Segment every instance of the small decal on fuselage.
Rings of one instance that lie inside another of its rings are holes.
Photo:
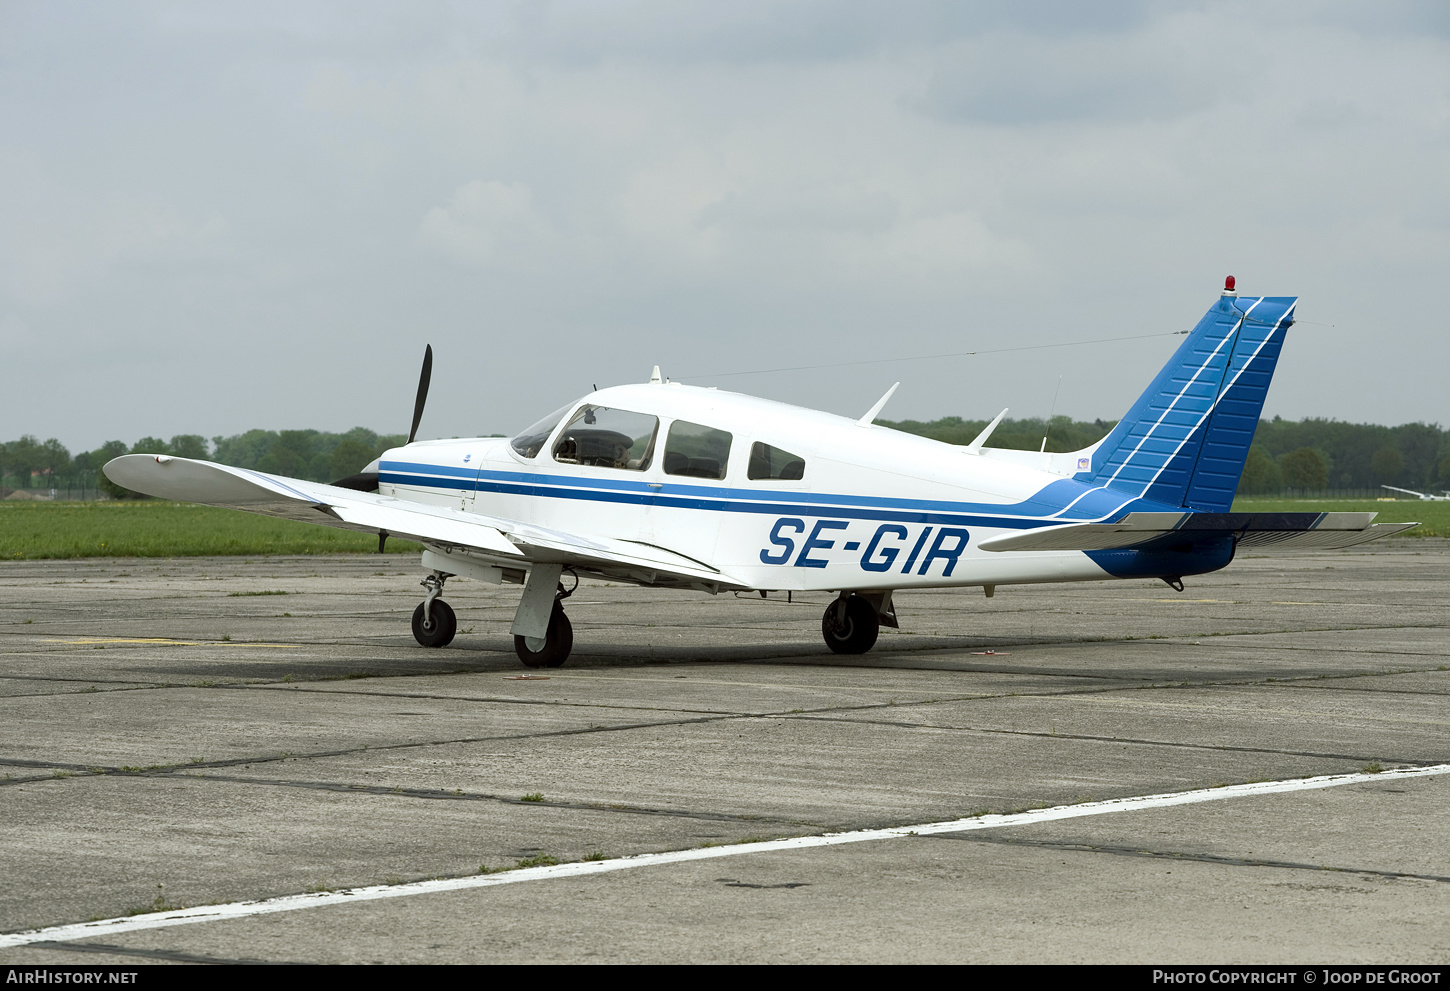
[[[925,576],[936,562],[943,562],[941,576],[950,577],[969,542],[969,530],[959,527],[885,523],[877,525],[864,521],[820,519],[809,525],[804,518],[782,517],[775,521],[768,535],[769,545],[760,551],[759,558],[763,564],[823,569],[833,563],[853,563],[865,572],[911,574]],[[875,526],[858,559],[854,552],[861,547],[869,528]],[[863,539],[843,540],[848,535]]]

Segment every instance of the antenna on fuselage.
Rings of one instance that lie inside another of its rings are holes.
[[[663,384],[660,366],[654,365],[649,382],[652,384]]]
[[[1044,434],[1040,448],[1039,453],[1044,453],[1052,418],[1055,413],[1055,407],[1059,392],[1063,376],[1060,375],[1054,394],[1054,398],[1050,409],[1050,413],[1045,425]]]
[[[984,444],[1008,412],[1008,408],[1004,408],[977,436],[966,448],[966,453],[980,455]]]
[[[884,407],[901,383],[896,381],[868,412],[857,421],[857,425],[861,427],[870,427],[874,420]]]

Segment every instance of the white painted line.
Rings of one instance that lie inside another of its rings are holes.
[[[956,832],[1001,828],[1114,813],[1333,787],[1367,782],[1450,774],[1450,763],[1380,772],[1333,775],[1090,802],[1006,815],[986,815],[941,822],[656,853],[598,861],[561,864],[491,874],[280,897],[265,900],[231,903],[59,926],[0,935],[0,948],[101,937],[148,929],[241,918],[320,907],[566,877],[579,877],[635,868],[753,854]]]

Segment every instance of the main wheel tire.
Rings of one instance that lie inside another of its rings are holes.
[[[429,607],[428,619],[425,623],[424,606],[421,602],[412,616],[412,631],[418,643],[425,647],[444,647],[453,640],[457,629],[457,621],[455,612],[447,603],[439,598],[435,598]]]
[[[828,647],[836,654],[861,654],[870,650],[878,638],[880,626],[879,618],[874,607],[867,600],[852,594],[845,601],[845,615],[844,622],[838,619],[839,600],[830,604],[822,616],[822,635]]]
[[[532,650],[523,636],[514,636],[516,654],[525,666],[533,668],[557,668],[564,664],[572,650],[573,635],[571,622],[556,600],[550,618],[544,644],[538,651]]]

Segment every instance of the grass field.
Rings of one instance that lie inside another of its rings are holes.
[[[1450,537],[1450,501],[1435,502],[1412,499],[1390,500],[1340,500],[1308,499],[1304,500],[1261,498],[1237,498],[1232,507],[1234,512],[1377,512],[1375,523],[1420,522],[1421,526],[1405,532],[1403,537]]]
[[[223,509],[146,499],[142,501],[72,502],[0,502],[0,560],[94,557],[159,557],[225,555],[248,556],[376,552],[378,539],[371,535]],[[421,545],[403,540],[388,540],[387,553],[419,553]]]
[[[157,557],[221,555],[248,556],[376,552],[377,541],[370,535],[216,508],[151,500],[132,502],[0,502],[0,559],[43,559],[93,557]],[[1371,511],[1379,513],[1377,522],[1422,522],[1421,526],[1406,533],[1408,537],[1450,537],[1450,503],[1409,500],[1376,501],[1295,500],[1244,498],[1234,501],[1235,512]],[[420,545],[402,540],[389,540],[387,553],[419,553]]]

